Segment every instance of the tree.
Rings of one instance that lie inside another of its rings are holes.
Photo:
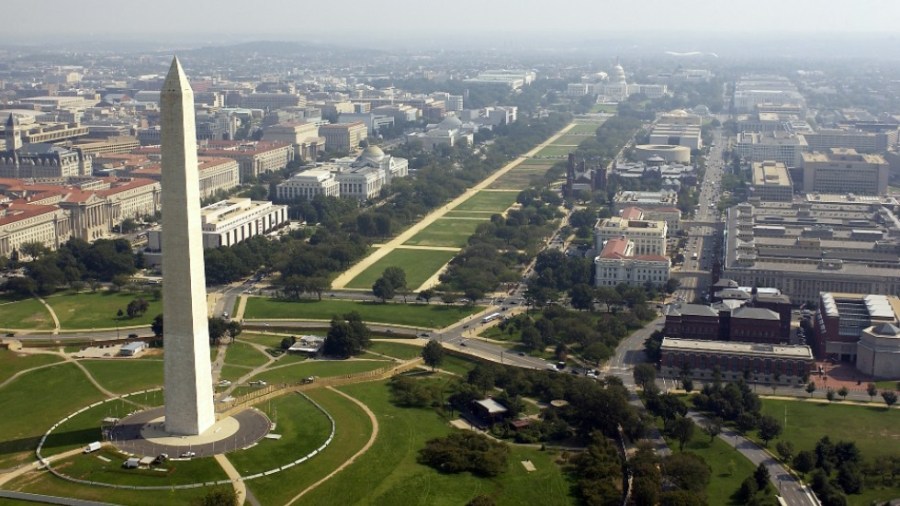
[[[710,480],[711,472],[709,465],[699,456],[690,452],[674,453],[664,458],[662,467],[669,480],[681,489],[699,494],[705,490]]]
[[[749,476],[742,482],[737,494],[737,499],[742,504],[749,504],[753,498],[757,493],[759,489],[756,481],[753,476]]]
[[[776,444],[776,450],[784,462],[791,462],[795,452],[795,448],[791,442],[782,440]]]
[[[218,344],[220,340],[225,334],[227,330],[227,324],[223,318],[219,317],[208,318],[208,328],[210,344]]]
[[[816,385],[814,381],[810,381],[807,385],[805,390],[810,396],[811,398],[816,389],[817,389]]]
[[[656,369],[652,364],[642,363],[635,366],[633,370],[633,376],[635,383],[643,389],[646,389],[648,384],[654,384],[656,377]]]
[[[442,346],[438,341],[430,340],[423,349],[421,354],[426,364],[431,367],[433,371],[442,364],[444,356],[444,350]]]
[[[695,428],[695,424],[690,418],[684,417],[677,417],[672,423],[669,431],[670,435],[679,441],[679,450],[683,451],[684,444],[692,438]]]
[[[217,488],[212,490],[202,497],[196,499],[191,502],[192,506],[238,506],[238,498],[233,488],[231,487],[224,487],[222,488]]]
[[[842,386],[837,392],[841,397],[844,401],[849,393],[849,389],[845,386]]]
[[[816,458],[814,452],[807,450],[802,450],[793,458],[793,467],[798,471],[802,473],[810,472],[815,466]]]
[[[883,390],[881,393],[882,398],[889,409],[896,403],[898,398],[897,394],[893,391],[889,390]]]
[[[688,393],[692,392],[694,386],[693,385],[693,380],[690,378],[683,378],[682,381],[682,385],[684,390]]]
[[[433,289],[425,289],[421,291],[420,290],[419,297],[420,298],[426,302],[426,304],[430,303],[430,299],[434,296],[435,293]]]
[[[593,308],[593,304],[594,292],[593,288],[586,284],[576,284],[571,289],[569,293],[571,300],[572,307],[581,310],[589,310]]]
[[[383,303],[386,303],[387,299],[392,299],[396,295],[395,288],[390,281],[383,277],[380,278],[373,284],[372,289],[373,295],[381,299]]]
[[[759,420],[759,436],[763,441],[765,446],[767,446],[769,441],[776,438],[782,431],[782,427],[780,423],[776,418],[764,414]]]
[[[769,472],[767,468],[764,463],[760,463],[754,472],[753,477],[759,490],[763,490],[766,488],[769,482],[770,476]]]
[[[154,336],[158,337],[163,336],[163,315],[158,313],[154,318],[151,324],[151,329],[154,334]]]
[[[404,295],[404,302],[407,289],[408,291],[405,271],[402,268],[394,266],[395,267],[389,267],[384,270],[382,275],[382,279],[385,279],[392,287],[394,291]]]
[[[868,383],[867,388],[867,393],[870,397],[870,401],[874,400],[874,398],[878,393],[877,385],[874,383]]]
[[[829,388],[826,392],[826,398],[829,402],[830,403],[831,402],[835,399],[836,395],[834,390]]]
[[[722,418],[716,417],[708,418],[704,426],[704,430],[710,437],[710,442],[712,442],[716,436],[720,434],[722,429],[722,426],[724,422]]]
[[[242,333],[242,326],[240,322],[233,320],[229,320],[226,325],[226,332],[230,338],[232,343],[233,343],[237,336]]]

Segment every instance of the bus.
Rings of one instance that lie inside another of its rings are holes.
[[[695,251],[691,256],[692,260],[696,260],[698,259],[698,255]]]
[[[495,313],[490,314],[482,318],[482,324],[485,324],[497,319],[501,316],[500,313],[495,312]]]

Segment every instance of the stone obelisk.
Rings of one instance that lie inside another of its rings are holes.
[[[165,428],[171,434],[198,435],[215,423],[209,342],[198,172],[196,133],[193,92],[178,60],[174,58],[161,91],[162,208],[163,224],[162,230],[164,343]]]

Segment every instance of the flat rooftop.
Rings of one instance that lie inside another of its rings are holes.
[[[662,344],[662,351],[673,351],[696,352],[716,354],[737,354],[754,356],[762,358],[787,358],[807,360],[813,360],[813,355],[809,346],[791,345],[775,345],[726,341],[720,341],[698,340],[664,337]]]

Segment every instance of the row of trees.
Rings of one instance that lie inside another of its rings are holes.
[[[568,353],[576,353],[586,360],[598,362],[611,356],[619,342],[630,333],[639,328],[652,316],[652,312],[644,314],[640,311],[598,314],[588,318],[576,311],[572,311],[558,305],[550,305],[541,310],[539,314],[520,314],[500,323],[498,329],[514,339],[519,340],[528,350],[541,351],[550,346],[556,347],[558,359],[563,360]]]
[[[142,255],[135,255],[132,251],[130,242],[124,239],[99,239],[91,243],[73,237],[54,252],[38,244],[27,245],[23,249],[28,251],[33,260],[24,264],[26,277],[9,277],[1,289],[22,296],[29,296],[35,293],[42,295],[49,295],[63,286],[77,286],[96,281],[109,282],[116,278],[125,278],[134,274],[143,263]],[[10,261],[5,264],[10,268],[18,267],[18,262]]]

